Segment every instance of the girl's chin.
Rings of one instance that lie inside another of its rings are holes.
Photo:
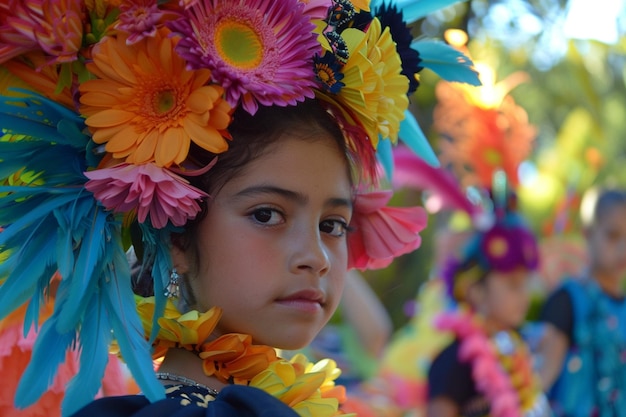
[[[295,332],[289,333],[287,331],[285,335],[281,335],[277,337],[271,338],[273,337],[266,338],[262,341],[257,341],[256,343],[272,346],[278,349],[285,350],[296,350],[303,349],[311,343],[315,336],[315,334],[312,335],[308,334],[298,334]]]

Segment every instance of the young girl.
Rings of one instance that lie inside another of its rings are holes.
[[[302,2],[296,0],[98,1],[62,0],[58,2],[0,4],[0,38],[2,138],[0,142],[0,225],[6,226],[0,237],[0,318],[30,300],[24,327],[37,322],[41,299],[50,295],[50,277],[57,272],[60,277],[53,314],[41,327],[31,361],[17,390],[16,406],[28,406],[47,389],[68,348],[80,350],[80,369],[68,387],[63,406],[64,415],[260,415],[334,415],[342,393],[332,383],[339,373],[329,360],[312,366],[299,356],[288,362],[277,357],[274,348],[293,349],[305,346],[328,320],[339,302],[347,268],[388,264],[394,257],[417,248],[425,214],[419,210],[387,210],[388,194],[364,195],[376,183],[376,147],[397,139],[402,118],[408,117],[408,94],[415,92],[421,62],[401,13],[385,4],[371,11],[367,1],[321,0]],[[103,399],[81,409],[97,393],[111,343],[127,363],[144,395]],[[131,246],[139,260],[136,288],[142,297],[133,298],[128,253]],[[467,76],[470,63],[457,55],[451,58]],[[151,358],[162,360],[156,377]]]
[[[432,362],[428,377],[428,398],[427,417],[486,416],[550,416],[550,411],[533,371],[530,355],[526,346],[517,331],[525,319],[529,299],[528,290],[528,274],[537,266],[537,249],[534,237],[514,214],[508,214],[485,232],[476,232],[467,245],[463,254],[459,260],[453,259],[443,273],[450,297],[458,303],[458,310],[437,317],[437,325],[440,330],[451,331],[455,338],[454,342],[444,349]]]
[[[577,279],[568,279],[549,297],[542,311],[542,320],[545,324],[544,336],[539,345],[541,364],[540,373],[556,414],[564,416],[590,416],[607,417],[623,415],[626,405],[626,303],[624,295],[624,279],[626,271],[626,192],[608,189],[600,192],[592,190],[583,201],[584,205],[591,209],[588,217],[583,219],[588,249],[589,268],[586,275]]]

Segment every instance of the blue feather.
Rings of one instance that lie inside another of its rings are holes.
[[[58,366],[65,361],[66,355],[66,350],[75,342],[75,331],[61,334],[56,331],[55,318],[54,313],[43,325],[34,345],[31,359],[20,381],[16,392],[15,401],[15,405],[19,408],[24,408],[34,403],[43,393],[47,391],[54,379]]]
[[[378,144],[376,152],[377,158],[384,170],[386,176],[388,180],[392,180],[393,170],[392,143],[388,140],[381,140]]]
[[[68,145],[53,145],[45,142],[27,141],[17,141],[13,142],[0,142],[0,154],[4,157],[0,165],[0,178],[11,176],[24,167],[26,171],[37,172],[38,176],[46,179],[45,183],[49,186],[55,185],[82,184],[87,180],[83,173],[86,169],[84,156]],[[56,163],[62,160],[63,164]]]
[[[157,230],[147,225],[142,225],[142,234],[144,237],[144,245],[148,251],[149,257],[153,259],[152,273],[155,302],[155,313],[153,317],[152,330],[150,337],[150,343],[152,343],[158,334],[159,329],[158,318],[162,316],[165,310],[166,300],[164,292],[169,280],[169,275],[172,268],[172,260],[169,252],[170,232],[167,228],[165,229]]]
[[[137,312],[135,308],[134,296],[131,289],[130,272],[128,262],[122,248],[121,237],[118,229],[107,241],[108,247],[105,252],[109,257],[106,278],[102,280],[103,301],[109,316],[115,339],[119,345],[122,356],[137,383],[146,397],[153,402],[164,398],[164,389],[155,376],[150,353],[150,346],[144,336],[144,332]]]
[[[414,153],[430,165],[436,167],[440,165],[439,161],[431,146],[412,113],[407,109],[405,112],[405,117],[400,126],[399,136],[402,142],[408,146]]]
[[[395,0],[394,3],[402,12],[407,23],[412,23],[429,15],[435,12],[466,0]],[[385,0],[374,0],[374,3],[382,2]]]
[[[80,364],[78,372],[68,385],[62,405],[63,415],[71,415],[88,403],[97,393],[101,385],[109,358],[108,347],[111,342],[110,324],[101,299],[101,294],[97,294],[89,300],[81,326],[79,338],[80,356]]]
[[[409,24],[434,12],[441,9],[463,1],[464,0],[397,0],[390,2],[402,11],[405,21]],[[370,8],[374,9],[379,7],[388,0],[372,0],[370,3]]]
[[[58,103],[32,91],[17,88],[12,90],[25,94],[27,97],[22,97],[0,96],[0,114],[12,115],[29,121],[51,126],[55,126],[63,119],[79,124],[83,123],[82,117],[75,112]],[[24,134],[30,133],[28,129]]]
[[[41,304],[47,300],[45,299],[49,296],[50,288],[50,280],[46,281],[41,279],[37,283],[36,288],[26,310],[23,326],[23,334],[25,338],[32,326],[35,331],[39,331],[40,312]],[[52,277],[55,272],[54,266],[48,266],[46,271],[44,272],[44,276],[48,276]]]
[[[447,81],[452,81],[461,82],[476,86],[481,85],[477,72],[473,67],[473,61],[461,52],[441,41],[424,39],[418,39],[411,44],[412,48],[418,51],[422,60],[421,65],[431,70]]]
[[[82,213],[67,212],[71,217],[85,220],[88,225],[87,228],[72,224],[70,230],[82,230],[82,235],[75,241],[79,249],[71,276],[66,278],[71,282],[68,288],[67,300],[63,309],[59,314],[58,320],[59,332],[68,331],[76,326],[78,317],[82,317],[87,306],[86,299],[90,299],[96,288],[97,280],[93,278],[100,276],[104,267],[102,261],[106,237],[105,230],[109,214],[96,205],[96,201],[90,197],[90,206]],[[66,250],[72,250],[71,246]]]
[[[44,239],[37,239],[21,248],[19,254],[23,260],[18,268],[13,269],[0,287],[0,318],[3,318],[26,302],[30,298],[37,287],[37,283],[41,280],[50,280],[51,275],[46,275],[49,270],[48,266],[54,262],[51,255],[56,253],[54,240]]]

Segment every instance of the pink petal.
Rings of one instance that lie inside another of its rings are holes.
[[[377,191],[370,193],[358,195],[355,204],[354,215],[352,224],[356,230],[348,236],[349,257],[348,262],[350,268],[367,269],[381,268],[390,264],[395,257],[409,252],[418,248],[422,240],[418,233],[426,226],[427,218],[426,213],[422,207],[394,208],[385,206],[391,197],[391,191]]]
[[[110,168],[91,171],[84,173],[90,179],[85,185],[106,208],[115,212],[124,212],[136,209],[139,222],[144,222],[149,218],[152,225],[156,228],[163,228],[170,222],[176,226],[183,226],[187,220],[194,218],[200,210],[200,206],[197,201],[209,195],[189,185],[185,179],[164,168],[158,167],[154,164],[135,165],[127,164],[121,164]]]

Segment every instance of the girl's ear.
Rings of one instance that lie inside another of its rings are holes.
[[[189,261],[185,251],[184,251],[176,245],[172,245],[170,249],[170,253],[172,260],[173,266],[179,274],[187,274],[189,271]]]

